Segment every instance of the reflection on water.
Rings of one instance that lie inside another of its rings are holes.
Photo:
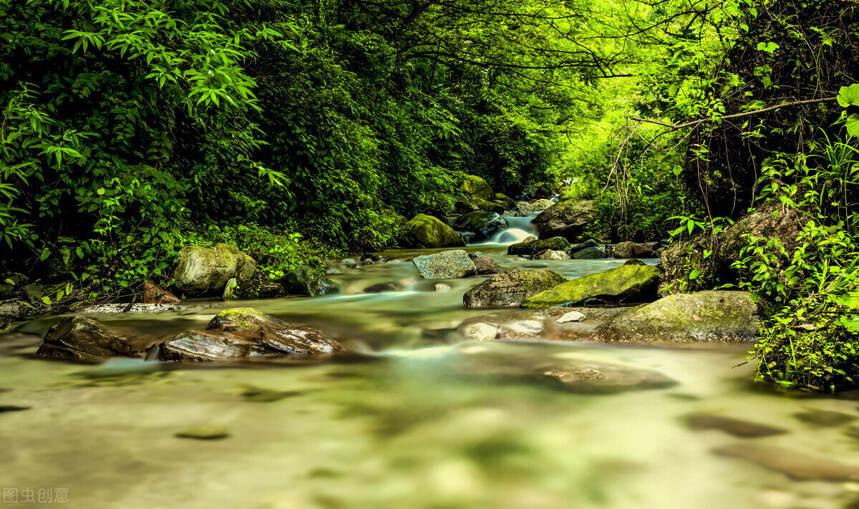
[[[0,413],[0,488],[68,488],[69,507],[308,508],[633,508],[848,507],[859,495],[855,482],[798,481],[748,458],[712,453],[741,444],[756,444],[752,451],[773,446],[859,466],[859,441],[854,437],[858,404],[844,399],[789,398],[750,387],[751,365],[741,365],[746,352],[735,345],[671,348],[545,343],[463,343],[447,332],[467,318],[487,312],[462,310],[462,292],[482,278],[446,281],[452,289],[436,292],[434,282],[420,281],[408,258],[417,252],[396,251],[384,254],[403,261],[356,268],[338,277],[345,293],[324,298],[285,298],[251,303],[262,311],[310,322],[344,338],[367,354],[331,364],[175,369],[122,361],[92,368],[27,358],[49,320],[31,323],[17,333],[0,336],[0,406],[24,408]],[[225,303],[200,303],[175,314],[99,317],[118,327],[156,337],[203,325]],[[622,260],[532,261],[505,256],[502,246],[472,246],[507,267],[546,266],[571,278],[622,264]],[[787,431],[758,438],[738,438],[717,426],[726,419],[689,420],[691,414],[749,420]],[[198,440],[175,436],[192,429],[223,429],[227,438]],[[403,290],[363,295],[363,289],[379,282],[400,282]],[[805,417],[811,412],[842,417],[822,423]],[[590,390],[609,381],[613,391]]]

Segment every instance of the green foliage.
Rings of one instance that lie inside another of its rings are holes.
[[[853,213],[859,174],[859,150],[845,142],[831,142],[827,138],[823,144],[812,144],[812,155],[780,156],[764,167],[761,183],[764,197],[800,213],[802,228],[794,246],[787,246],[778,239],[750,237],[735,267],[750,275],[740,285],[773,307],[762,326],[761,339],[754,352],[759,359],[758,378],[785,385],[832,391],[853,387],[859,380],[859,339],[855,325],[859,319],[859,309],[853,296],[859,286],[859,222]],[[795,184],[784,184],[785,180],[794,180]]]

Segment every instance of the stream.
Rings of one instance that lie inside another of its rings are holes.
[[[8,507],[44,506],[47,502],[25,502],[22,493],[52,493],[53,503],[82,508],[405,508],[835,508],[859,507],[859,478],[829,479],[823,474],[799,480],[780,466],[713,452],[722,447],[772,447],[765,451],[789,451],[859,466],[858,403],[846,397],[789,397],[752,384],[753,363],[744,363],[750,346],[721,344],[651,346],[553,342],[466,342],[455,330],[462,321],[492,311],[463,309],[462,294],[483,277],[443,281],[451,288],[437,292],[435,281],[422,281],[409,258],[437,250],[392,250],[380,254],[390,261],[348,269],[331,277],[343,287],[340,295],[238,302],[194,301],[176,311],[148,314],[93,314],[95,318],[128,333],[160,337],[203,326],[220,309],[247,306],[286,319],[310,323],[335,336],[358,354],[327,363],[236,366],[196,365],[122,369],[51,362],[32,357],[45,331],[57,318],[35,320],[0,338],[0,487],[18,496]],[[675,382],[668,387],[612,392],[563,390],[525,376],[537,367],[603,362],[621,369],[654,371]],[[506,255],[506,246],[534,232],[529,218],[508,217],[510,228],[466,249],[490,256],[504,268],[550,268],[570,279],[620,266],[625,260],[529,260]],[[689,414],[708,414],[747,420],[779,428],[785,432],[751,439],[689,425]],[[177,431],[200,426],[223,426],[230,435],[218,441],[177,439]],[[834,467],[785,454],[780,463],[800,462],[814,474]],[[396,282],[403,290],[363,294],[371,284]]]

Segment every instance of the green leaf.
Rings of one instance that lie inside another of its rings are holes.
[[[45,305],[50,306],[52,303],[51,298],[47,296],[43,296],[41,300]]]
[[[848,117],[846,121],[846,125],[847,131],[850,136],[859,137],[859,115],[853,114]]]
[[[841,87],[837,96],[837,101],[840,106],[844,108],[851,106],[859,106],[859,82],[848,86]]]

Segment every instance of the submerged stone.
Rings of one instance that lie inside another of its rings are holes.
[[[827,427],[838,426],[856,420],[856,416],[835,411],[817,410],[809,410],[803,412],[795,413],[794,417],[803,422],[813,425],[823,427]]]
[[[604,364],[583,364],[573,367],[557,367],[544,370],[542,375],[566,390],[584,393],[616,393],[628,391],[662,389],[674,386],[678,382],[658,372]]]
[[[299,391],[280,391],[252,386],[246,386],[242,393],[244,399],[251,402],[266,403],[274,402],[301,394]]]
[[[737,342],[752,341],[756,339],[758,328],[757,307],[748,292],[734,291],[705,291],[692,294],[677,294],[668,296],[649,304],[630,309],[618,315],[599,329],[600,338],[606,341],[732,341]]]
[[[302,265],[287,272],[281,280],[281,284],[286,292],[289,294],[311,296],[317,296],[330,294],[339,292],[339,288],[336,283],[329,279],[323,271],[307,266]]]
[[[485,308],[514,307],[519,306],[529,296],[535,295],[564,281],[563,276],[550,270],[513,270],[491,276],[485,281],[468,289],[464,295],[463,300],[464,306],[468,308]]]
[[[29,410],[31,407],[24,406],[10,405],[0,405],[0,413],[15,412]]]
[[[416,267],[423,278],[430,280],[452,279],[465,277],[476,273],[476,265],[464,250],[449,250],[434,254],[415,257],[413,262]]]
[[[223,426],[204,426],[200,427],[187,429],[176,433],[175,436],[179,438],[183,438],[201,440],[213,440],[226,438],[229,436],[229,432]]]
[[[523,307],[534,308],[553,306],[571,306],[583,303],[587,304],[591,301],[610,302],[641,302],[655,297],[658,280],[658,271],[654,266],[623,266],[600,273],[586,276],[564,282],[528,299],[523,303]]]
[[[859,467],[844,464],[826,458],[818,457],[779,447],[753,443],[743,442],[715,448],[713,452],[720,455],[742,459],[784,474],[791,478],[798,480],[813,480],[835,482],[854,482],[859,481]]]
[[[744,420],[709,414],[703,414],[697,413],[687,415],[685,419],[686,424],[693,430],[719,430],[735,436],[747,438],[755,438],[786,433],[784,429]]]
[[[595,246],[584,248],[573,253],[572,258],[575,259],[597,259],[606,258],[606,253],[604,248]]]

